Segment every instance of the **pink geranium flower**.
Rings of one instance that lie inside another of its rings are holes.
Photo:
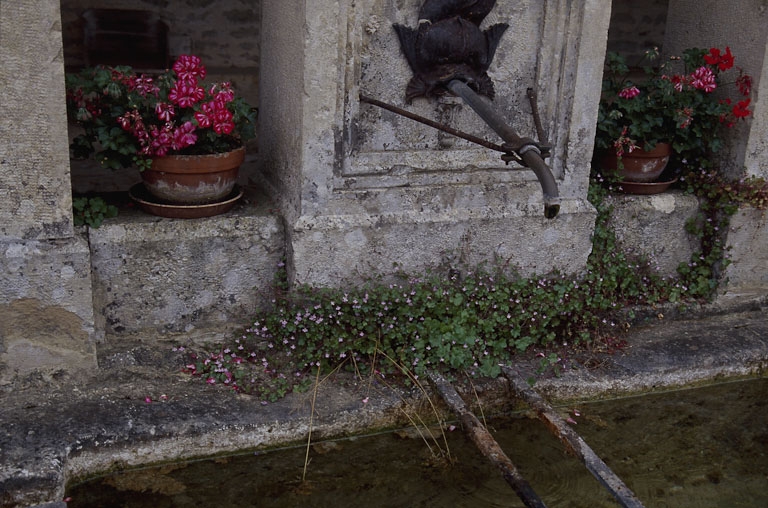
[[[237,148],[255,135],[256,109],[247,104],[242,98],[237,98],[230,82],[210,84],[203,81],[207,73],[199,57],[192,55],[181,55],[169,70],[157,76],[138,75],[128,67],[98,67],[67,75],[67,103],[71,119],[78,121],[85,131],[74,143],[86,155],[93,153],[106,167],[115,168],[137,164],[141,170],[149,165],[148,159],[173,153],[192,154],[224,153]]]
[[[703,66],[694,71],[691,76],[691,85],[695,88],[703,91],[709,93],[715,90],[717,86],[714,73],[709,67]]]
[[[180,81],[191,81],[196,84],[198,80],[204,79],[206,75],[206,70],[199,57],[192,55],[181,55],[173,65],[173,69]]]
[[[173,105],[168,103],[158,102],[155,108],[155,111],[159,119],[165,122],[169,122],[175,115],[175,111]]]
[[[192,122],[187,121],[183,124],[174,130],[172,136],[172,141],[171,146],[173,150],[182,150],[187,147],[194,145],[197,140],[197,136],[194,134],[195,128]]]
[[[619,97],[626,99],[631,99],[639,95],[640,95],[640,90],[636,86],[632,86],[623,89],[618,93]]]
[[[205,93],[204,89],[200,87],[193,81],[178,81],[170,91],[169,94],[169,99],[175,104],[182,108],[187,108],[191,107],[205,97]]]

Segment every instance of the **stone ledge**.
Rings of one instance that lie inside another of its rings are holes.
[[[242,325],[256,309],[269,300],[268,291],[274,280],[275,269],[285,256],[285,239],[281,218],[270,211],[271,203],[249,188],[243,201],[226,214],[201,219],[172,219],[156,217],[133,210],[125,211],[117,219],[107,221],[100,228],[88,230],[93,276],[93,298],[98,327],[113,336],[142,332],[166,334],[224,328],[233,320]]]
[[[654,195],[638,195],[616,194],[610,195],[607,199],[608,204],[613,206],[610,223],[614,228],[619,243],[630,253],[646,257],[664,275],[675,275],[677,267],[681,262],[688,262],[694,251],[698,249],[698,241],[684,229],[688,220],[696,216],[699,206],[698,198],[680,191],[671,191]]]
[[[296,282],[325,286],[335,286],[346,283],[356,284],[378,276],[387,276],[397,272],[410,274],[419,273],[447,263],[474,266],[485,263],[489,266],[505,266],[525,276],[550,273],[554,270],[565,273],[574,273],[583,269],[591,249],[591,238],[596,212],[585,200],[563,200],[562,212],[553,220],[544,218],[540,204],[522,204],[513,208],[458,208],[419,211],[405,210],[398,213],[304,216],[299,218],[290,231]]]
[[[108,470],[250,450],[270,448],[306,440],[310,425],[310,397],[296,393],[274,404],[262,405],[259,399],[210,386],[198,380],[178,376],[178,363],[184,360],[147,345],[147,349],[164,358],[142,361],[146,354],[136,354],[136,366],[115,365],[96,371],[91,379],[76,385],[30,386],[3,392],[5,408],[0,417],[0,507],[27,506],[63,498],[66,483]],[[569,368],[562,376],[538,380],[534,388],[553,402],[618,396],[747,377],[763,377],[768,359],[768,323],[764,309],[748,313],[699,317],[686,321],[666,320],[650,326],[634,326],[627,339],[630,346],[620,354],[603,354],[596,368]],[[316,417],[311,423],[313,440],[330,439],[396,425],[408,425],[402,411],[421,408],[424,419],[435,418],[419,393],[405,394],[386,389],[375,389],[366,404],[362,389],[346,379],[317,392]],[[493,383],[478,386],[485,411],[504,411],[515,404],[500,385],[501,396]],[[534,375],[540,360],[533,355],[510,359],[523,377]],[[157,401],[161,394],[167,395],[165,401]]]

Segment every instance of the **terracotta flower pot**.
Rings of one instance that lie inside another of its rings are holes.
[[[650,151],[646,151],[641,148],[636,149],[630,153],[626,153],[620,157],[613,154],[606,154],[601,161],[603,169],[615,172],[626,181],[631,182],[647,183],[656,181],[664,170],[669,160],[672,151],[670,143],[657,143],[656,147]],[[619,169],[619,159],[622,163],[623,167]]]
[[[239,169],[245,157],[245,147],[241,147],[231,152],[205,155],[170,155],[153,159],[151,169],[142,171],[141,175],[145,188],[152,196],[169,204],[188,205],[211,203],[219,201],[230,195],[237,181]]]

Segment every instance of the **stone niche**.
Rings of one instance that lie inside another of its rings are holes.
[[[590,238],[595,215],[586,198],[592,144],[610,8],[608,1],[584,0],[573,2],[499,1],[481,27],[503,22],[509,24],[489,71],[497,89],[493,106],[521,136],[536,137],[527,88],[537,90],[544,131],[555,148],[548,162],[556,178],[562,200],[560,216],[550,221],[544,217],[542,192],[534,173],[513,163],[506,167],[499,154],[358,100],[361,93],[500,144],[500,140],[471,109],[456,98],[418,99],[405,104],[405,89],[412,72],[402,54],[393,23],[416,27],[420,0],[341,0],[333,2],[267,2],[263,5],[260,92],[260,141],[261,173],[282,202],[296,281],[328,286],[395,271],[418,272],[441,263],[462,261],[472,265],[486,261],[511,267],[524,274],[579,271],[590,251]]]

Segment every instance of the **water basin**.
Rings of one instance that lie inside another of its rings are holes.
[[[436,459],[423,440],[412,430],[314,444],[304,484],[301,480],[306,448],[300,447],[169,465],[150,469],[133,470],[95,479],[69,487],[70,507],[264,507],[520,507],[525,506],[459,430],[446,431],[453,466]],[[636,397],[574,405],[560,408],[576,422],[575,429],[648,507],[745,507],[768,506],[768,378]],[[490,422],[495,437],[549,507],[618,507],[615,501],[539,422],[517,413]]]

